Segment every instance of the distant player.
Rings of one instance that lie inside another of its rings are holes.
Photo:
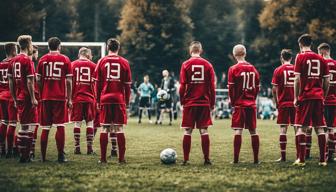
[[[277,124],[280,126],[280,134],[279,141],[280,145],[281,157],[277,162],[285,162],[286,160],[287,131],[289,125],[294,126],[295,120],[295,108],[293,103],[294,99],[294,65],[291,64],[292,54],[291,50],[283,49],[281,52],[281,66],[275,69],[272,80],[273,90],[272,88],[274,98],[278,112]]]
[[[332,162],[334,161],[333,157],[335,150],[335,145],[334,130],[336,127],[336,117],[335,119],[336,113],[336,61],[331,58],[330,53],[331,49],[329,44],[325,43],[323,43],[318,46],[318,51],[320,55],[324,58],[329,67],[330,77],[330,84],[328,94],[325,99],[324,104],[324,114],[326,122],[327,128],[327,133],[328,143],[327,147],[328,151],[327,152],[328,162]]]
[[[204,157],[204,165],[211,165],[210,156],[210,140],[207,128],[212,125],[211,112],[214,108],[215,102],[215,75],[213,67],[209,62],[201,57],[202,51],[203,53],[201,42],[195,41],[191,43],[189,50],[191,58],[184,62],[181,67],[180,76],[180,88],[179,90],[181,105],[183,105],[182,128],[184,128],[183,147],[184,160],[182,165],[187,165],[189,160],[189,155],[191,147],[191,135],[194,128],[198,128],[201,135],[202,150]]]
[[[151,95],[154,90],[154,89],[153,85],[149,82],[149,77],[150,76],[146,75],[144,77],[144,82],[140,84],[140,85],[138,88],[138,93],[140,94],[139,109],[139,118],[138,122],[139,124],[141,123],[142,115],[144,109],[148,111],[147,112],[148,118],[150,123],[152,123],[151,118]]]
[[[294,103],[297,108],[295,123],[298,129],[296,136],[298,140],[299,148],[299,159],[293,164],[299,166],[304,166],[305,164],[306,136],[305,136],[307,128],[310,126],[314,127],[318,137],[318,141],[320,152],[320,159],[319,166],[327,166],[325,157],[326,143],[326,138],[324,128],[326,124],[323,113],[324,109],[323,102],[328,93],[330,73],[329,75],[329,66],[321,56],[311,51],[312,37],[307,34],[303,34],[298,40],[301,52],[297,55],[295,63],[294,101]]]
[[[41,126],[42,130],[41,137],[41,148],[42,162],[46,162],[46,154],[49,132],[52,126],[53,125],[57,127],[56,135],[55,136],[58,153],[58,162],[63,163],[67,161],[64,154],[65,134],[64,125],[67,121],[67,107],[72,108],[72,74],[71,63],[68,57],[60,53],[61,47],[61,42],[59,38],[55,37],[51,37],[48,41],[49,53],[45,54],[39,61],[38,65],[37,82],[38,82],[41,94]]]
[[[0,143],[1,157],[9,158],[13,156],[13,145],[16,126],[16,117],[14,122],[10,120],[10,114],[14,112],[16,116],[16,109],[13,105],[13,99],[10,93],[8,79],[8,67],[13,59],[17,53],[17,48],[15,43],[6,43],[4,47],[6,55],[6,59],[0,62],[0,118],[1,122],[0,131]],[[6,150],[6,140],[7,142],[7,153]]]
[[[258,153],[259,155],[259,136],[256,130],[256,117],[257,113],[256,108],[256,99],[259,92],[260,86],[260,80],[259,73],[253,65],[249,63],[245,60],[246,54],[246,50],[245,46],[238,44],[233,49],[233,54],[238,63],[233,66],[229,68],[228,77],[229,97],[233,108],[232,120],[232,124],[231,126],[235,133],[234,138],[234,159],[233,163],[239,163],[239,156],[242,140],[242,134],[244,128],[249,130],[251,136],[252,146],[254,158],[254,163],[259,165]]]
[[[96,82],[97,103],[101,108],[101,123],[103,127],[100,137],[100,142],[101,154],[100,163],[106,163],[107,161],[106,154],[108,142],[108,132],[116,132],[118,147],[119,157],[119,163],[125,163],[126,142],[124,133],[123,126],[127,124],[127,119],[126,108],[129,104],[132,80],[130,67],[128,61],[124,58],[118,55],[120,48],[120,44],[117,39],[111,38],[107,42],[108,55],[101,59],[98,64],[96,70]]]
[[[32,42],[32,37],[28,35],[23,35],[18,37],[18,41],[20,48],[20,54],[13,58],[10,65],[8,66],[9,88],[14,101],[14,105],[17,107],[20,121],[21,127],[18,133],[18,146],[20,154],[20,163],[26,163],[30,161],[30,157],[29,157],[33,139],[33,133],[34,129],[38,122],[38,118],[37,109],[38,102],[35,97],[34,90],[35,73],[34,68],[34,63],[29,57],[32,53],[33,49]]]

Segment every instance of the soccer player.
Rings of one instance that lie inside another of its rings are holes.
[[[33,50],[32,41],[32,37],[28,35],[23,35],[18,37],[18,41],[20,48],[20,54],[13,58],[8,68],[9,88],[14,101],[14,105],[17,107],[20,121],[21,127],[18,133],[18,146],[20,154],[20,163],[25,163],[30,161],[29,156],[33,138],[33,134],[34,128],[38,122],[37,113],[37,108],[38,102],[35,97],[34,90],[34,80],[35,74],[33,61],[29,57]]]
[[[128,61],[124,58],[118,55],[120,48],[120,43],[117,39],[111,38],[107,42],[108,55],[100,60],[96,68],[96,85],[97,103],[101,108],[101,123],[103,127],[100,136],[100,142],[101,154],[100,163],[107,163],[106,155],[108,140],[108,132],[116,132],[118,147],[118,158],[120,164],[126,163],[125,159],[126,143],[123,126],[127,124],[127,119],[126,108],[129,104],[132,80],[130,67]]]
[[[94,154],[93,150],[92,145],[94,134],[94,130],[93,123],[95,116],[94,90],[93,81],[93,75],[96,65],[91,61],[92,57],[91,49],[85,47],[81,47],[79,51],[79,59],[73,62],[72,61],[73,84],[73,92],[72,96],[73,106],[71,114],[71,121],[75,123],[74,131],[75,147],[74,154],[81,154],[80,147],[80,132],[81,125],[83,120],[85,120],[87,128],[86,129],[87,151],[88,155]]]
[[[285,162],[286,160],[287,131],[289,125],[294,125],[295,121],[295,108],[293,103],[294,99],[294,65],[291,64],[292,54],[291,50],[283,49],[281,52],[281,56],[280,60],[282,65],[275,69],[272,80],[273,90],[272,88],[274,100],[275,101],[278,112],[277,124],[280,125],[280,134],[279,141],[280,145],[281,157],[277,162]]]
[[[63,163],[67,161],[65,157],[64,150],[65,135],[64,128],[65,128],[64,124],[67,120],[67,106],[72,109],[72,76],[71,63],[68,57],[60,53],[61,47],[61,42],[59,38],[55,37],[51,37],[48,41],[48,45],[50,52],[44,55],[39,61],[38,65],[37,82],[38,82],[41,94],[41,126],[42,130],[41,137],[41,148],[42,162],[46,162],[46,154],[49,132],[52,126],[53,125],[57,127],[56,135],[55,136],[58,153],[58,162]]]
[[[140,124],[141,122],[143,110],[146,109],[148,114],[149,122],[152,123],[151,118],[151,95],[154,90],[154,89],[153,85],[149,82],[149,77],[150,76],[146,75],[144,77],[144,82],[140,84],[140,85],[138,88],[138,93],[140,94],[139,109],[139,118],[138,123]]]
[[[318,46],[318,51],[320,55],[324,58],[327,63],[329,67],[330,77],[330,84],[328,94],[325,99],[324,104],[324,115],[326,120],[327,130],[328,145],[327,146],[328,151],[327,152],[328,162],[332,162],[334,161],[333,157],[335,149],[335,145],[334,130],[336,127],[336,122],[335,118],[336,114],[336,61],[331,58],[330,53],[331,49],[329,44],[325,43],[323,43]]]
[[[8,77],[8,67],[13,59],[17,53],[17,48],[15,43],[6,43],[4,47],[6,55],[6,59],[0,62],[0,118],[1,122],[0,129],[0,143],[1,157],[5,157],[9,158],[13,156],[13,143],[15,131],[16,127],[16,122],[11,122],[9,120],[9,112],[10,102],[13,103],[9,88]],[[7,153],[6,150],[6,140],[7,142]]]
[[[325,121],[323,113],[324,108],[323,103],[324,98],[327,96],[328,92],[330,75],[328,65],[322,57],[311,50],[312,38],[309,34],[305,34],[299,37],[298,42],[301,51],[296,58],[294,72],[295,72],[294,91],[294,104],[297,108],[295,120],[295,123],[297,127],[297,132],[296,136],[298,140],[299,150],[299,159],[293,163],[297,166],[305,166],[306,135],[306,131],[309,126],[314,127],[318,137],[318,142],[320,153],[320,157],[319,166],[327,166],[325,158],[326,142],[326,138],[324,129],[325,125]]]
[[[254,160],[254,164],[259,164],[258,153],[259,155],[259,136],[256,130],[256,99],[259,92],[260,86],[260,80],[259,73],[254,66],[245,60],[246,54],[246,49],[244,45],[239,44],[233,47],[233,54],[238,63],[234,65],[229,68],[228,77],[229,96],[233,109],[232,120],[232,124],[231,126],[234,131],[234,159],[233,163],[239,163],[239,156],[242,140],[242,134],[244,128],[249,130],[251,137]]]
[[[183,105],[182,128],[184,128],[183,149],[184,159],[182,165],[187,165],[189,160],[189,155],[191,147],[191,135],[194,128],[199,129],[201,136],[202,149],[204,157],[204,165],[211,165],[210,156],[210,141],[208,131],[208,127],[212,125],[211,112],[214,108],[215,102],[215,75],[213,67],[211,63],[201,57],[202,52],[203,52],[201,43],[197,41],[193,41],[189,47],[189,51],[191,58],[184,62],[181,67],[180,76],[180,88],[179,90],[181,105]]]

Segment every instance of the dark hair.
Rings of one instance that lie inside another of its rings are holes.
[[[331,48],[329,44],[325,43],[322,43],[318,46],[318,50],[328,50],[328,52]]]
[[[61,40],[57,37],[52,37],[48,39],[48,45],[50,50],[53,51],[57,50],[59,47],[61,43]]]
[[[19,45],[21,50],[27,49],[32,42],[32,37],[29,35],[22,35],[18,37],[17,41]]]
[[[12,51],[16,51],[16,44],[14,43],[6,43],[4,46],[5,51],[6,55],[10,55],[14,52]]]
[[[312,36],[308,34],[304,34],[300,36],[298,40],[298,44],[299,43],[304,46],[311,46],[312,44]]]
[[[119,50],[120,48],[120,43],[117,39],[113,38],[111,38],[107,40],[107,47],[109,51],[115,52]]]
[[[193,41],[192,43],[191,41],[190,47],[191,48],[189,48],[191,52],[196,53],[201,52],[202,48],[202,46],[201,42],[197,41]]]
[[[283,49],[281,52],[281,58],[286,61],[288,61],[292,59],[292,51],[289,49]]]

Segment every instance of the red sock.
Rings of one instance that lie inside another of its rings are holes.
[[[31,146],[32,144],[31,151],[33,153],[35,153],[35,144],[37,139],[38,127],[40,126],[36,125],[33,133],[32,143]]]
[[[118,149],[119,154],[118,159],[119,157],[119,162],[124,161],[125,159],[126,143],[126,141],[125,136],[123,132],[119,133],[116,133],[117,137]]]
[[[280,134],[279,140],[281,153],[281,158],[284,162],[286,159],[286,151],[287,139],[287,135],[285,134]]]
[[[27,157],[29,157],[31,150],[32,152],[33,147],[33,143],[34,131],[30,130],[28,130],[27,133],[28,136],[27,141],[27,147],[26,154],[27,152]]]
[[[15,135],[15,131],[16,127],[14,126],[9,125],[7,132],[7,145],[8,151],[12,151],[14,143]]]
[[[86,132],[87,146],[87,150],[88,152],[92,152],[93,151],[92,147],[94,134],[94,129],[91,127],[87,127]]]
[[[301,163],[304,163],[305,161],[306,153],[305,155],[306,151],[306,138],[305,134],[301,134],[297,135],[299,147],[299,158]]]
[[[242,135],[234,135],[234,142],[233,140],[234,146],[234,163],[238,163],[239,161],[239,157],[242,141]]]
[[[332,133],[330,134],[328,134],[328,159],[332,159],[333,157],[333,155],[335,151],[334,134]]]
[[[0,147],[1,153],[5,154],[6,152],[6,139],[7,129],[7,125],[2,123],[1,122],[0,129]]]
[[[57,129],[55,137],[56,141],[57,149],[58,149],[58,153],[60,154],[64,152],[65,138],[65,133],[64,126],[57,126]]]
[[[112,148],[112,150],[116,151],[117,149],[117,136],[115,132],[110,132],[110,137]]]
[[[296,153],[296,159],[299,159],[299,153],[300,149],[299,146],[298,137],[296,134],[295,139]]]
[[[79,150],[80,148],[80,133],[81,131],[79,127],[74,127],[73,133],[74,133],[75,146],[76,150]]]
[[[29,155],[29,150],[31,150],[27,147],[29,147],[29,135],[27,130],[23,130],[21,129],[18,133],[18,150],[19,148],[20,157],[26,160],[28,159]],[[28,154],[27,152],[28,150]]]
[[[310,151],[312,143],[312,135],[306,135],[306,158],[309,158],[310,156]]]
[[[41,147],[41,151],[42,161],[45,161],[46,159],[46,153],[47,149],[48,141],[49,130],[47,129],[42,129],[41,137],[40,141]]]
[[[254,159],[254,163],[258,163],[259,161],[258,157],[259,153],[259,147],[260,143],[259,139],[259,135],[251,135],[252,145]]]
[[[104,132],[101,132],[100,135],[100,141],[101,157],[101,162],[107,162],[106,156],[108,141],[108,133]]]
[[[202,149],[204,156],[204,160],[211,160],[209,159],[210,147],[210,141],[208,133],[204,134],[202,134],[201,137]]]
[[[185,134],[183,138],[183,147],[184,161],[188,161],[189,160],[189,156],[191,148],[191,135]]]
[[[326,137],[325,133],[322,133],[318,135],[318,142],[320,153],[320,162],[325,162],[326,158],[325,153],[326,155]]]

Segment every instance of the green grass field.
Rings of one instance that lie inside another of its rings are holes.
[[[336,191],[336,168],[333,163],[325,167],[318,167],[318,154],[315,134],[314,136],[312,152],[314,159],[308,162],[305,168],[298,168],[291,165],[295,158],[294,136],[293,129],[288,132],[288,163],[277,164],[273,161],[279,158],[278,135],[278,128],[273,121],[258,121],[258,128],[261,139],[260,157],[262,164],[253,166],[250,139],[247,131],[244,132],[243,143],[241,153],[241,163],[237,165],[229,164],[232,160],[232,131],[229,127],[230,120],[216,120],[214,127],[210,128],[211,146],[211,158],[214,166],[204,167],[200,143],[200,137],[198,132],[194,132],[192,140],[192,147],[189,166],[181,166],[182,154],[181,140],[183,132],[179,127],[179,122],[175,122],[172,127],[149,125],[145,122],[139,126],[135,119],[131,119],[126,130],[127,146],[126,158],[128,163],[120,166],[115,159],[109,161],[107,165],[98,165],[99,156],[73,155],[73,143],[72,124],[67,127],[66,151],[69,162],[65,164],[59,164],[55,162],[57,156],[54,135],[55,128],[50,135],[47,158],[52,161],[46,163],[34,162],[30,164],[18,164],[16,160],[0,159],[0,191],[100,191],[228,191]],[[178,154],[178,164],[169,166],[161,164],[159,158],[160,151],[169,147],[176,149]],[[82,152],[86,152],[84,129],[82,129],[81,144]],[[95,137],[95,150],[99,155],[99,138]],[[39,156],[39,140],[37,146],[37,156]]]

